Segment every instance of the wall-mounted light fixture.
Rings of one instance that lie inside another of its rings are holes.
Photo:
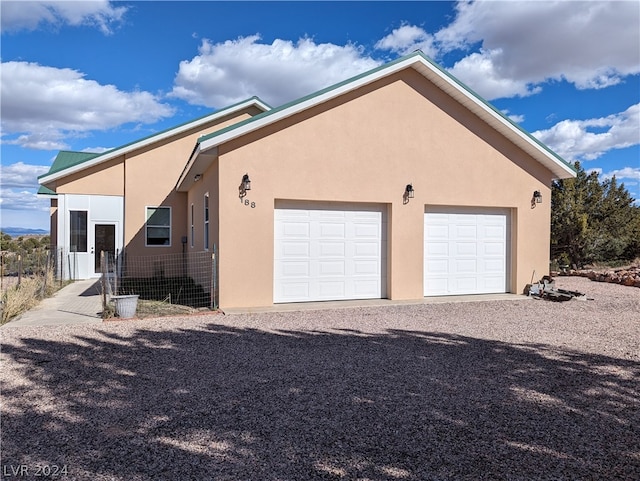
[[[532,209],[536,207],[536,204],[538,204],[542,203],[542,195],[540,191],[537,190],[533,192],[533,195],[531,201],[531,207]]]
[[[196,182],[200,180],[202,176],[201,174],[196,174],[194,177],[194,182]]]
[[[239,186],[239,196],[241,199],[246,196],[246,192],[250,190],[251,190],[251,182],[249,177],[248,174],[244,174],[242,178],[241,184]]]
[[[403,203],[405,204],[409,203],[409,199],[415,198],[414,197],[415,192],[413,187],[412,184],[407,184],[403,195]]]
[[[533,198],[535,201],[535,203],[542,203],[542,197],[541,192],[536,190],[533,194]]]

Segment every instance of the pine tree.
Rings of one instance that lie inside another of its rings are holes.
[[[581,266],[588,263],[599,262],[628,261],[640,256],[640,207],[636,206],[628,190],[613,177],[600,183],[596,172],[587,174],[580,164],[576,162],[577,175],[575,179],[565,179],[554,182],[552,187],[551,240],[552,259],[561,264]]]

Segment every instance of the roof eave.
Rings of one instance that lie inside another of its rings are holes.
[[[474,113],[515,144],[522,148],[536,160],[550,170],[556,178],[566,178],[575,177],[576,172],[571,165],[562,159],[531,135],[494,108],[477,94],[430,60],[422,52],[418,51],[407,56],[349,80],[323,90],[318,93],[284,108],[275,109],[258,118],[248,120],[210,135],[200,143],[199,150],[201,154],[223,143],[259,129],[265,126],[292,116],[313,106],[320,104],[409,67],[413,68]]]
[[[257,107],[265,112],[272,108],[257,97],[252,98],[229,107],[222,109],[195,121],[187,123],[173,129],[170,129],[161,133],[110,151],[93,159],[48,175],[46,174],[38,178],[39,185],[43,185],[102,163],[108,161],[135,150],[142,148],[159,141],[176,135],[188,130],[216,119],[253,106]]]

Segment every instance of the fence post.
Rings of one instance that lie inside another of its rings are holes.
[[[102,300],[103,316],[105,311],[106,313],[107,303],[106,296],[107,292],[106,288],[105,261],[105,252],[101,250],[100,254],[101,276]]]
[[[210,302],[210,309],[213,310],[215,306],[215,275],[216,255],[216,251],[215,244],[213,244],[212,249],[213,250],[211,258],[211,280],[210,287],[211,285]]]
[[[114,288],[113,293],[114,295],[118,295],[118,269],[119,253],[119,249],[116,249],[114,258],[113,262],[114,282]]]
[[[22,259],[22,255],[20,254],[18,254],[18,281],[17,285],[19,286],[21,284],[22,274],[23,264]]]

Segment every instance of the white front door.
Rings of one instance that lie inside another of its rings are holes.
[[[509,217],[507,211],[485,210],[456,211],[452,209],[424,213],[424,296],[499,293],[507,292],[507,266],[509,231]]]
[[[386,232],[383,222],[383,209],[379,206],[338,205],[306,203],[296,207],[276,208],[274,214],[274,303],[377,298],[385,297]]]

